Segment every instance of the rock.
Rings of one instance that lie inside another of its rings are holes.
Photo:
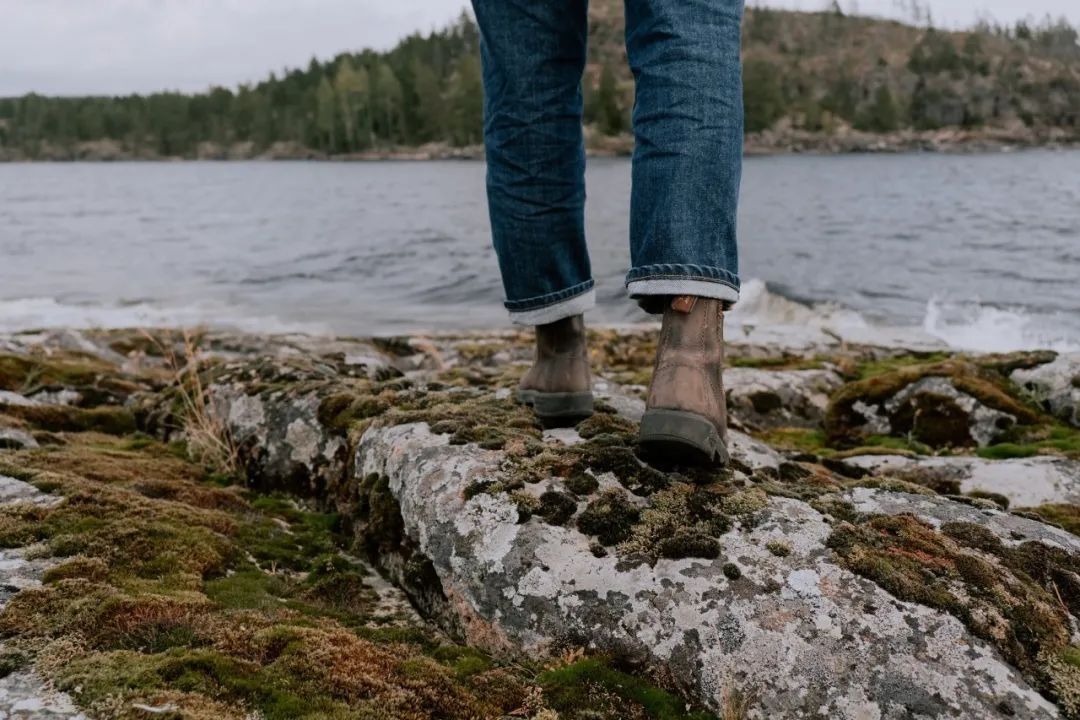
[[[1031,392],[1034,398],[1050,413],[1076,427],[1080,427],[1080,353],[1061,354],[1052,362],[1029,369],[1019,369],[1013,372],[1010,377],[1017,384]]]
[[[29,399],[20,394],[9,391],[0,390],[0,406],[5,405],[24,407],[33,406],[39,404],[36,400]]]
[[[342,476],[347,459],[347,448],[343,438],[327,429],[319,420],[319,411],[322,398],[317,392],[295,394],[284,389],[263,394],[249,394],[249,389],[241,383],[230,383],[226,380],[209,385],[208,394],[219,417],[224,418],[248,472],[258,478],[262,487],[284,489],[303,493],[322,492]]]
[[[78,711],[70,697],[51,688],[45,679],[32,670],[20,669],[0,677],[0,718],[33,718],[41,720],[86,720],[86,716]],[[0,609],[4,606],[13,594],[25,588],[38,586],[45,571],[59,561],[52,559],[40,559],[41,548],[31,547],[0,550]],[[47,506],[56,504],[61,498],[48,495],[26,483],[0,474],[0,506],[19,503]],[[4,643],[0,642],[0,655],[6,650]]]
[[[1007,392],[1004,378],[995,372],[966,361],[953,359],[937,363],[906,367],[845,386],[832,397],[823,423],[829,438],[839,444],[858,445],[874,434],[906,437],[934,448],[984,446],[992,444],[1017,425],[1031,425],[1040,419],[1038,413]]]
[[[11,428],[0,428],[0,450],[9,449],[18,449],[35,448],[39,445],[32,435],[22,430]]]
[[[955,485],[954,492],[967,494],[979,492],[996,494],[1006,497],[1012,506],[1029,507],[1050,503],[1067,503],[1080,504],[1080,461],[1046,456],[1000,460],[989,460],[973,457],[946,456],[942,457],[907,457],[896,455],[869,455],[845,458],[844,463],[878,474],[888,474],[903,478],[915,478],[917,482],[937,482]]]
[[[729,412],[734,419],[746,426],[759,428],[778,427],[820,427],[831,394],[843,384],[843,380],[835,371],[824,369],[796,370],[767,370],[752,368],[735,367],[724,370],[724,383],[727,390]]]
[[[500,476],[501,452],[452,445],[421,423],[368,430],[357,449],[356,473],[386,477],[408,541],[428,560],[453,628],[476,645],[501,654],[543,655],[577,645],[666,670],[716,713],[723,709],[725,694],[733,689],[752,691],[759,703],[751,717],[905,718],[915,716],[997,717],[1007,705],[1011,717],[1057,718],[1057,710],[989,645],[970,634],[959,620],[940,610],[901,601],[838,564],[826,546],[832,530],[822,515],[800,500],[770,497],[754,520],[742,521],[719,537],[720,558],[657,559],[653,565],[628,562],[612,553],[598,558],[590,548],[591,538],[572,525],[552,527],[535,518],[524,522],[510,497],[483,493],[466,499],[468,484]],[[774,540],[786,541],[791,552],[781,557],[767,549]],[[391,573],[401,565],[388,562]]]

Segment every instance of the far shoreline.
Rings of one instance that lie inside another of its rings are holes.
[[[1080,148],[1080,137],[1060,128],[1040,130],[1021,128],[951,128],[929,131],[904,130],[885,134],[868,133],[847,128],[834,133],[813,132],[784,128],[749,134],[745,137],[744,156],[749,157],[804,155],[820,156],[935,153],[948,154],[974,154],[1012,152],[1026,150],[1074,150]],[[228,146],[206,142],[200,144],[195,154],[182,156],[163,155],[143,149],[133,150],[110,139],[62,147],[46,146],[33,156],[0,146],[0,163],[260,161],[358,162],[484,160],[483,145],[456,147],[445,143],[392,147],[355,153],[330,155],[292,143],[279,143],[258,152],[251,143],[234,143]],[[589,157],[630,157],[633,149],[633,136],[627,133],[616,136],[602,136],[586,130],[586,152]]]

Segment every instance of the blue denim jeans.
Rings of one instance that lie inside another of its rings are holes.
[[[636,143],[633,159],[630,231],[631,267],[625,279],[631,297],[694,295],[736,302],[739,290],[736,219],[742,160],[743,115],[740,52],[741,0],[625,0],[627,53],[637,88],[632,122]],[[480,30],[485,93],[484,132],[488,166],[487,187],[493,237],[511,318],[521,324],[544,324],[586,311],[596,302],[583,223],[585,203],[582,76],[586,60],[587,0],[472,0]]]

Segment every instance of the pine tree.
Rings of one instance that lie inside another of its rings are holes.
[[[336,94],[329,80],[324,76],[319,83],[316,95],[316,126],[319,133],[320,145],[322,149],[332,152],[336,149],[336,137],[335,130],[337,110]]]
[[[346,56],[340,62],[334,81],[333,87],[339,104],[343,128],[343,146],[346,151],[353,151],[359,146],[357,134],[361,97],[363,87],[360,75],[355,69],[350,58]]]
[[[452,118],[451,123],[451,141],[458,146],[476,144],[481,141],[483,118],[483,91],[481,71],[479,60],[475,56],[469,55],[461,59],[452,78],[450,100]]]
[[[376,66],[372,103],[375,113],[376,133],[392,143],[400,139],[399,135],[401,123],[403,92],[401,84],[391,67],[383,61]]]
[[[439,81],[431,67],[421,61],[414,61],[413,66],[414,90],[416,101],[417,128],[420,141],[442,140],[445,136],[447,123],[446,107]]]

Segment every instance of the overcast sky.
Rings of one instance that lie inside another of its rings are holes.
[[[230,86],[264,77],[272,70],[305,65],[313,55],[325,59],[341,51],[370,47],[385,49],[408,32],[438,28],[462,11],[463,0],[0,0],[0,96],[20,95],[32,91],[48,94],[119,94],[167,89],[199,91],[213,84]],[[1080,1],[1071,0],[930,0],[936,23],[953,27],[968,26],[983,15],[1010,22],[1025,16],[1063,15],[1080,24]],[[898,0],[840,0],[843,7],[867,14],[899,16]],[[825,6],[825,0],[773,0],[770,5],[815,10]]]

